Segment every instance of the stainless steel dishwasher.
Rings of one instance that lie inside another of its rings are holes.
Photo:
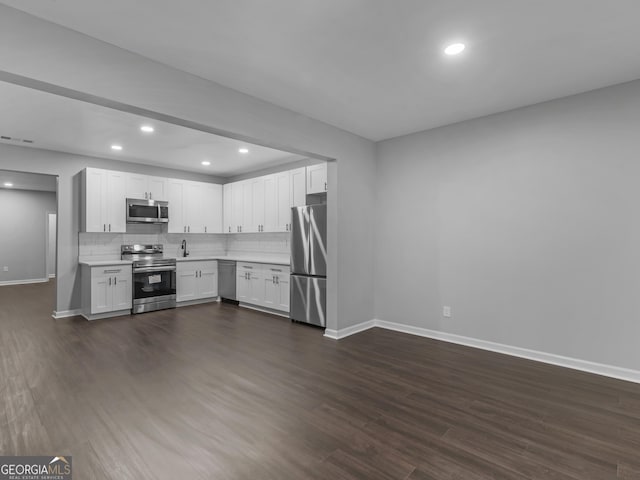
[[[237,301],[236,290],[236,261],[226,260],[218,260],[219,280],[219,295],[222,300],[228,300]]]

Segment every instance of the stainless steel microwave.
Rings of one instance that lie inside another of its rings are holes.
[[[164,201],[141,199],[135,199],[127,198],[126,201],[127,223],[151,223],[155,224],[168,223],[169,219],[168,208],[168,202]]]

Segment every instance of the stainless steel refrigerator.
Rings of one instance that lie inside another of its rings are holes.
[[[326,277],[327,255],[327,214],[326,205],[313,205],[292,208],[291,249],[290,313],[290,318],[296,321],[303,322],[319,326],[326,327]]]

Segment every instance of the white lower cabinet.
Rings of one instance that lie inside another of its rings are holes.
[[[237,293],[237,297],[240,302],[289,313],[289,277],[290,269],[288,266],[265,264],[242,262],[237,262],[237,282],[236,287]]]
[[[100,318],[110,313],[130,311],[132,307],[132,267],[128,265],[89,266],[83,264],[82,275],[82,305],[83,314],[87,319]]]
[[[202,261],[181,261],[177,263],[176,282],[177,298],[177,302],[181,302],[214,298],[218,296],[218,282],[217,261],[213,260],[206,260]]]

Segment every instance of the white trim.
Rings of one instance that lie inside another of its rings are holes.
[[[287,318],[289,318],[289,311],[284,311],[273,309],[266,307],[257,306],[253,304],[248,304],[243,302],[239,302],[239,306],[245,308],[251,309],[257,311]]]
[[[21,285],[26,284],[45,283],[49,281],[49,279],[47,278],[40,278],[38,279],[32,279],[18,280],[0,281],[0,286]]]
[[[121,316],[132,315],[131,310],[127,309],[128,310],[123,310],[107,312],[102,313],[98,314],[89,314],[85,312],[80,311],[79,315],[80,315],[89,321],[104,319],[116,317]]]
[[[54,319],[58,319],[76,316],[83,314],[81,309],[74,309],[76,310],[72,310],[60,311],[61,312],[55,311],[53,312],[52,316]]]
[[[190,300],[179,302],[176,303],[176,307],[180,308],[181,307],[211,303],[219,302],[220,301],[220,297],[210,297],[204,299]]]
[[[640,371],[563,356],[555,354],[522,348],[464,336],[381,320],[376,319],[339,330],[325,330],[325,336],[330,338],[339,339],[375,327],[433,339],[508,355],[554,365],[636,383],[640,383]]]
[[[337,340],[341,339],[360,332],[367,330],[376,326],[376,320],[369,320],[343,329],[337,330],[329,329],[325,329],[325,337]]]
[[[55,273],[53,274],[49,274],[48,277],[50,279],[56,278],[56,274]]]

